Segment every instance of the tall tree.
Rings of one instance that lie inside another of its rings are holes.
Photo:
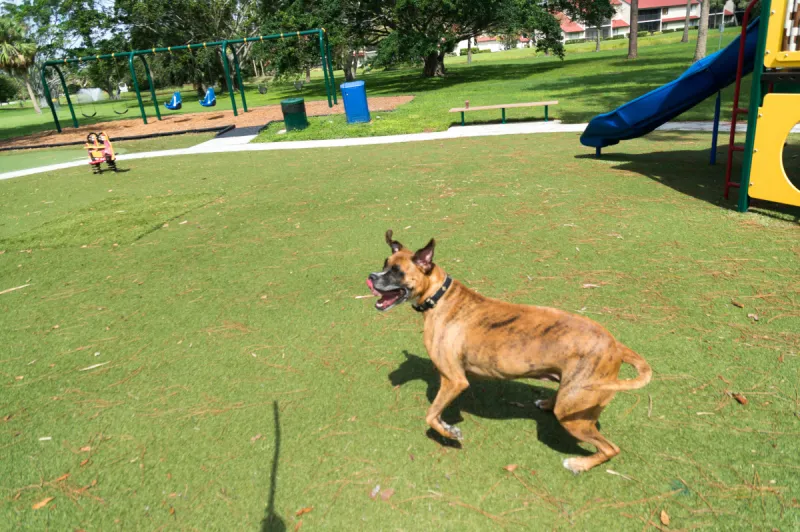
[[[262,32],[269,33],[302,29],[325,28],[329,41],[334,61],[343,69],[346,81],[352,81],[355,77],[358,56],[357,53],[367,46],[376,46],[389,30],[381,27],[380,19],[388,8],[379,0],[261,0]],[[300,46],[296,43],[290,47],[267,47],[275,73],[283,77],[302,74],[319,65],[319,54],[318,41],[312,38],[308,48],[304,48],[305,52],[300,52]],[[304,53],[302,61],[296,54]]]
[[[36,112],[40,114],[42,113],[30,82],[30,69],[34,64],[34,60],[37,50],[35,43],[26,36],[24,27],[9,17],[1,17],[0,22],[0,69],[24,83]]]
[[[630,29],[629,36],[628,59],[632,60],[638,58],[638,0],[631,0],[630,7]]]
[[[258,0],[115,0],[115,11],[122,29],[129,32],[132,48],[164,47],[253,35],[257,35],[260,20]],[[189,70],[184,72],[185,79],[190,79],[201,92],[203,85],[217,81],[226,89],[226,84],[219,52],[212,53],[208,50],[200,50],[190,56],[188,52],[177,53],[174,62],[189,66]],[[242,64],[248,64],[254,42],[237,45],[238,56]],[[164,63],[172,63],[173,59],[167,56],[161,59]],[[178,54],[187,57],[188,61],[177,59]],[[178,71],[172,71],[177,82]]]
[[[8,76],[4,75],[0,75],[0,102],[4,103],[16,97],[19,90],[16,80]]]
[[[609,0],[561,0],[563,4],[563,11],[574,20],[580,20],[588,27],[594,28],[597,33],[596,38],[596,51],[600,51],[600,42],[602,31],[602,26],[616,13],[615,8],[611,5]]]
[[[685,43],[689,43],[689,31],[691,20],[691,9],[693,0],[687,0],[686,10],[685,23],[682,37],[681,42]]]
[[[535,44],[537,52],[552,53],[563,59],[564,55],[564,49],[561,34],[560,23],[553,13],[540,4],[528,2],[528,0],[520,0],[525,3],[520,6],[516,17],[519,21],[519,27],[522,33],[530,38]]]
[[[701,0],[701,11],[696,48],[693,61],[698,61],[702,59],[706,56],[706,50],[708,31],[709,10],[710,0]]]

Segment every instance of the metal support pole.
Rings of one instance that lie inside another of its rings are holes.
[[[721,91],[718,92],[715,104],[715,110],[713,126],[712,141],[710,153],[710,165],[716,165],[717,147],[721,106]]]
[[[600,147],[596,147],[596,157],[597,159],[601,158],[601,149]]]
[[[236,78],[239,87],[242,103],[243,112],[248,112],[245,93],[245,89],[241,74],[240,66],[237,53],[234,47],[232,45],[231,49],[234,62],[234,66]]]
[[[321,63],[323,69],[324,81],[326,88],[327,99],[329,107],[333,107],[331,91],[335,94],[335,87],[332,86],[332,81],[329,81],[329,75],[326,63],[327,62],[326,58],[324,36],[324,30],[320,29],[318,33],[320,53]]]
[[[506,117],[505,108],[503,108],[501,109],[502,113],[502,124],[505,124],[506,122]]]
[[[752,83],[750,95],[746,139],[737,207],[739,212],[746,212],[749,206],[748,190],[750,185],[750,176],[757,125],[758,115],[758,109],[762,104],[763,89],[761,80],[764,70],[764,59],[766,52],[766,40],[769,26],[767,18],[771,8],[771,0],[761,0],[761,11],[763,19],[759,28],[759,33],[752,74]]]
[[[226,40],[222,42],[221,49],[222,58],[225,76],[228,87],[231,100],[232,108],[234,116],[238,116],[238,113],[235,98],[235,93],[230,73],[230,67],[229,62],[227,56],[227,51],[228,41]]]
[[[43,87],[45,95],[46,100],[50,109],[58,132],[61,133],[61,128],[60,124],[55,107],[52,101],[51,95],[47,81],[45,71],[46,65],[41,68],[41,80]]]
[[[547,122],[548,122],[548,107],[550,106],[545,105],[544,110],[544,121]]]
[[[160,111],[155,90],[148,63],[143,55],[139,55],[140,58],[144,64],[150,92],[157,118],[160,122],[161,118]]]
[[[323,30],[325,37],[326,53],[327,59],[327,67],[329,71],[330,82],[332,90],[333,97],[333,101],[334,105],[338,104],[336,87],[334,77],[334,72],[328,36],[324,29]]]
[[[45,70],[47,65],[44,65],[40,71],[41,81],[43,86],[45,97],[52,114],[58,133],[61,133],[62,131],[55,107],[52,101],[51,95],[46,79]]]
[[[64,92],[73,123],[73,127],[77,129],[78,127],[78,121],[76,117],[67,86],[64,75],[58,66],[54,66],[55,70],[59,77],[61,82],[62,89]]]
[[[59,77],[65,96],[72,120],[73,126],[74,128],[78,128],[78,123],[70,97],[65,79],[62,72],[57,65],[51,65],[54,69]],[[60,123],[58,119],[54,104],[53,104],[46,78],[45,69],[48,65],[46,64],[42,66],[41,74],[41,78],[47,100],[52,112],[57,129],[59,133],[62,131]]]
[[[465,124],[465,114],[462,110],[461,115],[461,126],[464,126]]]
[[[140,92],[138,81],[135,71],[134,64],[134,52],[129,52],[129,68],[132,78],[134,89],[136,94],[141,116],[143,121],[146,126],[147,123],[147,118]]]

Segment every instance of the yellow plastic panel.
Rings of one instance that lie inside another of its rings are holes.
[[[771,13],[769,19],[769,25],[766,44],[766,51],[764,59],[764,64],[766,68],[800,68],[800,50],[792,52],[782,51],[783,47],[783,40],[786,17],[786,11],[789,4],[789,0],[772,0]]]
[[[750,187],[748,191],[750,197],[796,206],[800,206],[800,191],[789,181],[783,163],[783,151],[786,140],[791,130],[800,120],[800,94],[767,94],[764,99],[763,106],[759,108],[759,112],[750,177]]]

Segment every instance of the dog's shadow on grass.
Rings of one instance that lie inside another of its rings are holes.
[[[533,404],[536,399],[549,397],[555,394],[553,390],[518,381],[483,380],[470,377],[471,386],[443,412],[442,419],[449,424],[456,424],[462,420],[461,412],[487,419],[529,419],[536,423],[538,441],[561,453],[575,455],[588,455],[592,453],[579,446],[577,440],[564,430],[551,412],[542,411]],[[440,376],[430,359],[403,351],[406,359],[401,365],[389,374],[389,379],[393,386],[401,386],[411,381],[420,380],[427,382],[427,399],[432,402],[437,394],[440,384]],[[427,436],[445,446],[460,447],[458,442],[444,438],[430,428]]]

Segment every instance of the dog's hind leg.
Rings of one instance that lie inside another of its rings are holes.
[[[451,379],[442,375],[440,388],[436,397],[428,410],[426,417],[426,421],[429,426],[444,437],[461,441],[462,439],[462,433],[457,427],[449,425],[441,419],[441,415],[445,408],[455,400],[465,389],[469,387],[469,383],[464,375]]]
[[[594,406],[577,411],[568,407],[575,405],[564,404],[558,400],[554,412],[561,425],[572,435],[580,441],[592,444],[597,448],[597,452],[589,456],[568,458],[563,461],[564,467],[576,474],[590,469],[609,460],[619,454],[620,450],[615,444],[604,437],[597,428],[596,423],[598,418],[604,407],[594,402]]]

